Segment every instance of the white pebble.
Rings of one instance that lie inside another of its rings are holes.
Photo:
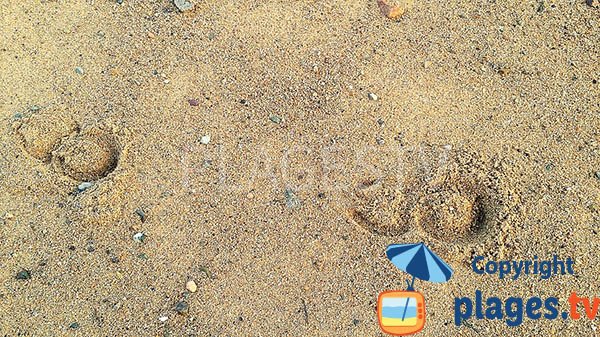
[[[195,293],[197,291],[197,287],[196,283],[192,280],[190,280],[186,282],[186,289],[192,293]]]
[[[200,142],[203,144],[209,144],[209,143],[211,139],[210,135],[205,135],[201,137]]]
[[[78,185],[78,189],[81,193],[94,185],[90,182],[82,182],[82,183]]]
[[[193,5],[190,1],[186,0],[174,0],[174,3],[177,8],[182,12],[191,10],[193,9]]]
[[[161,316],[160,318],[159,316],[159,321],[164,323],[165,322],[169,319],[168,318],[167,316]]]
[[[141,243],[143,242],[145,238],[145,234],[143,232],[139,232],[133,235],[133,240],[137,242]]]
[[[379,100],[378,99],[378,96],[377,95],[373,93],[369,93],[368,96],[369,99],[375,101]]]

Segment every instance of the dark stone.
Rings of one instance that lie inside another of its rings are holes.
[[[21,280],[27,280],[31,279],[31,272],[27,270],[21,270],[23,271],[19,271],[16,275],[16,279]]]
[[[185,302],[181,301],[177,303],[175,307],[175,311],[180,314],[184,314],[188,312],[189,308],[189,305]]]
[[[146,215],[143,209],[139,208],[135,210],[135,212],[139,217],[142,223],[145,222],[146,218]]]

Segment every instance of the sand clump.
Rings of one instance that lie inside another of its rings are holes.
[[[353,194],[351,207],[346,211],[350,220],[376,234],[387,236],[399,240],[405,236],[425,241],[438,241],[443,247],[466,251],[466,247],[481,245],[488,247],[497,243],[492,241],[502,229],[508,202],[502,198],[500,175],[495,169],[483,163],[476,154],[445,146],[422,144],[402,153],[396,172],[391,170],[383,177],[358,183]],[[460,259],[457,254],[454,258]]]
[[[92,181],[100,179],[106,176],[116,168],[118,162],[120,150],[115,138],[112,134],[97,127],[95,127],[78,134],[74,137],[68,139],[61,144],[54,154],[53,159],[53,165],[56,170],[78,181]]]
[[[51,163],[55,170],[73,179],[80,181],[94,181],[104,177],[114,170],[119,160],[120,148],[114,135],[103,126],[94,126],[82,131],[77,123],[68,116],[51,111],[44,110],[40,113],[34,113],[16,124],[17,136],[26,152],[35,158],[47,163]]]
[[[451,184],[444,183],[431,186],[428,191],[419,201],[414,213],[415,224],[436,239],[447,242],[454,242],[467,240],[477,233],[482,224],[484,206],[482,204],[477,192],[468,184],[459,182]]]
[[[355,190],[355,202],[354,206],[348,209],[348,216],[355,222],[369,230],[378,234],[390,236],[401,235],[410,229],[410,215],[407,211],[409,206],[413,201],[413,196],[398,190],[399,184],[390,177],[386,179],[369,180],[359,183]]]
[[[17,133],[26,152],[37,159],[45,162],[49,161],[52,155],[53,150],[60,144],[61,140],[76,131],[78,127],[74,121],[60,112],[43,110],[43,113],[35,113],[21,121],[17,127]]]

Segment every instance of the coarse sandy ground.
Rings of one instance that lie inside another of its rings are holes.
[[[482,289],[484,296],[559,297],[563,308],[572,289],[585,296],[598,296],[600,196],[600,168],[599,9],[577,1],[419,1],[398,23],[381,16],[375,0],[319,1],[196,1],[193,11],[180,13],[170,1],[112,0],[62,1],[0,0],[0,336],[380,336],[375,310],[377,294],[385,289],[402,289],[407,275],[394,267],[383,254],[387,244],[423,241],[454,267],[455,274],[448,284],[415,283],[427,300],[427,323],[421,336],[497,336],[501,335],[594,336],[595,321],[527,320],[519,327],[509,329],[503,321],[471,321],[470,326],[454,327],[453,299]],[[493,260],[559,256],[574,258],[577,276],[564,275],[541,281],[533,275],[512,281],[474,274],[469,268],[470,257],[478,253]],[[185,314],[176,313],[174,307],[181,300],[190,306]],[[186,292],[187,280],[196,281],[197,293]],[[131,239],[138,231],[146,234],[143,244]],[[81,182],[91,182],[93,186],[78,192]],[[31,279],[15,278],[26,269]]]

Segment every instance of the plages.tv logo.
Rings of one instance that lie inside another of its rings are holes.
[[[453,274],[452,268],[422,243],[416,244],[392,244],[386,248],[386,256],[396,267],[412,276],[411,281],[407,280],[407,290],[391,290],[380,293],[378,297],[377,308],[378,321],[381,329],[385,333],[397,336],[403,336],[417,333],[423,329],[426,315],[425,306],[425,299],[422,293],[415,291],[414,286],[415,278],[432,282],[447,282]]]

